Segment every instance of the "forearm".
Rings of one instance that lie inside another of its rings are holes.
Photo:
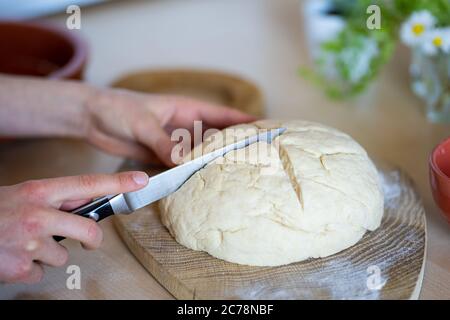
[[[13,136],[17,137],[38,136],[50,136],[83,137],[89,125],[86,107],[87,102],[96,94],[96,89],[82,83],[71,81],[54,81],[28,77],[19,77],[0,74],[0,136]]]

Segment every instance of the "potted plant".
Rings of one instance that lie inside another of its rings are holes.
[[[314,70],[300,67],[300,74],[321,87],[332,98],[346,98],[354,96],[364,91],[373,79],[375,79],[382,67],[390,58],[399,39],[411,47],[413,57],[411,66],[412,84],[413,91],[426,101],[426,114],[431,121],[450,121],[449,64],[450,38],[450,0],[443,0],[309,0],[304,3],[305,25],[308,42],[315,65]],[[367,28],[368,8],[374,5],[380,8],[381,20],[380,29]],[[320,30],[327,30],[328,38],[322,35]]]

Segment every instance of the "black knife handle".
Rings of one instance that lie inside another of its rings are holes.
[[[109,197],[103,197],[80,207],[69,212],[83,217],[92,219],[97,222],[110,216],[114,214],[114,212],[109,201]],[[65,237],[57,236],[52,237],[58,242],[65,239]]]

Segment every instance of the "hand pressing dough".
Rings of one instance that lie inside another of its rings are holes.
[[[208,165],[196,173],[176,192],[160,202],[162,222],[179,243],[194,250],[206,251],[212,256],[234,263],[258,266],[277,266],[312,258],[323,257],[334,254],[357,243],[367,230],[375,230],[380,224],[383,212],[383,194],[376,169],[363,148],[346,134],[320,124],[302,121],[281,122],[264,120],[252,124],[235,126],[224,130],[226,134],[233,136],[236,128],[245,129],[245,135],[253,134],[261,130],[286,126],[287,131],[275,139],[270,146],[261,142],[228,154]],[[223,146],[214,134],[197,148],[203,148],[203,152],[208,152]],[[270,152],[253,152],[264,146],[269,147]]]

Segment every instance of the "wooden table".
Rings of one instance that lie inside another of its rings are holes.
[[[218,69],[238,73],[256,82],[264,92],[266,98],[267,116],[271,118],[302,118],[321,122],[338,128],[350,134],[365,147],[372,156],[397,164],[409,173],[416,183],[427,212],[428,236],[427,259],[421,299],[450,299],[450,227],[440,215],[432,200],[428,183],[427,168],[427,157],[434,145],[450,134],[450,125],[433,125],[427,122],[422,113],[422,103],[410,93],[408,73],[409,55],[403,47],[397,50],[395,57],[367,93],[353,101],[335,102],[327,100],[321,92],[296,75],[297,67],[308,63],[299,5],[297,0],[275,1],[268,0],[228,1],[181,1],[121,1],[82,10],[82,34],[90,41],[91,57],[87,72],[87,81],[99,85],[106,85],[124,72],[145,68],[174,67],[193,67]],[[111,221],[100,222],[105,234],[103,246],[95,252],[85,251],[78,244],[66,239],[64,243],[70,250],[69,264],[80,265],[82,278],[81,290],[66,289],[66,268],[48,268],[43,282],[32,286],[18,285],[0,285],[0,298],[103,299],[123,299],[140,298],[151,299],[172,298],[170,294],[155,281],[129,252],[116,233]],[[0,144],[0,185],[12,184],[29,179],[95,172],[114,172],[122,161],[97,151],[82,142],[51,139],[9,142]],[[65,25],[65,15],[47,18],[61,25]]]

